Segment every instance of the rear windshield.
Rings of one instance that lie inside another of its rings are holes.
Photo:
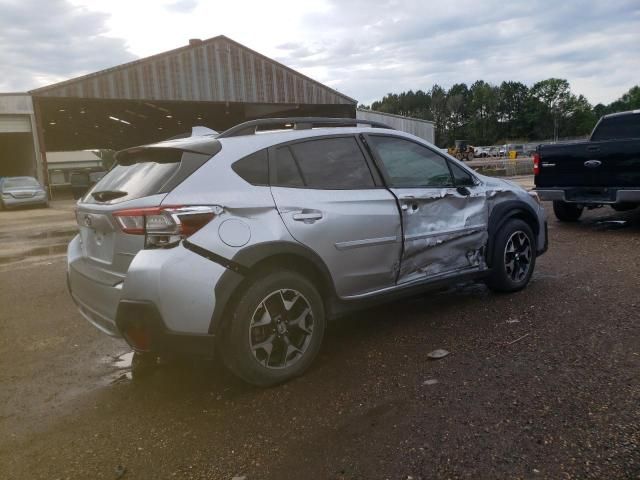
[[[3,183],[3,187],[7,189],[10,188],[31,187],[35,187],[39,185],[38,181],[34,178],[30,177],[17,177],[15,178],[9,178],[5,179]]]
[[[591,138],[592,141],[611,140],[621,139],[640,138],[640,114],[626,114],[622,115],[604,118],[596,127]]]
[[[144,150],[136,154],[127,156],[125,161],[120,161],[103,177],[95,185],[85,196],[82,201],[86,203],[118,203],[124,201],[156,194],[161,192],[162,188],[177,172],[181,162],[182,152],[177,150],[166,150]]]

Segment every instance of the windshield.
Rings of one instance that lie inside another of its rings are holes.
[[[3,185],[3,189],[15,188],[34,187],[38,187],[40,186],[38,182],[35,178],[31,177],[16,177],[12,178],[8,178],[4,180]]]

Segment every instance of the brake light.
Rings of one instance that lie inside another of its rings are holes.
[[[540,157],[539,153],[535,152],[533,156],[533,171],[534,175],[538,175],[540,172]]]
[[[193,234],[203,227],[222,211],[221,207],[215,206],[168,206],[148,208],[126,209],[112,213],[122,232],[134,235],[145,235],[145,248],[159,248],[175,246],[182,240]]]

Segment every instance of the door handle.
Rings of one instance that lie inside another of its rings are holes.
[[[598,152],[600,151],[600,147],[598,146],[587,146],[586,150],[589,152]]]
[[[307,223],[312,223],[318,220],[322,219],[323,216],[321,212],[313,211],[309,211],[303,210],[302,212],[298,212],[293,214],[292,218],[296,221],[301,221]]]

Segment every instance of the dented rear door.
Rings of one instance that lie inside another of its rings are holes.
[[[403,250],[397,282],[400,284],[417,280],[431,278],[459,271],[484,268],[483,249],[487,239],[487,227],[488,213],[484,188],[475,184],[470,174],[452,162],[451,168],[445,157],[423,145],[408,139],[386,135],[370,135],[366,138],[372,148],[390,189],[397,199],[401,211],[403,232]]]

